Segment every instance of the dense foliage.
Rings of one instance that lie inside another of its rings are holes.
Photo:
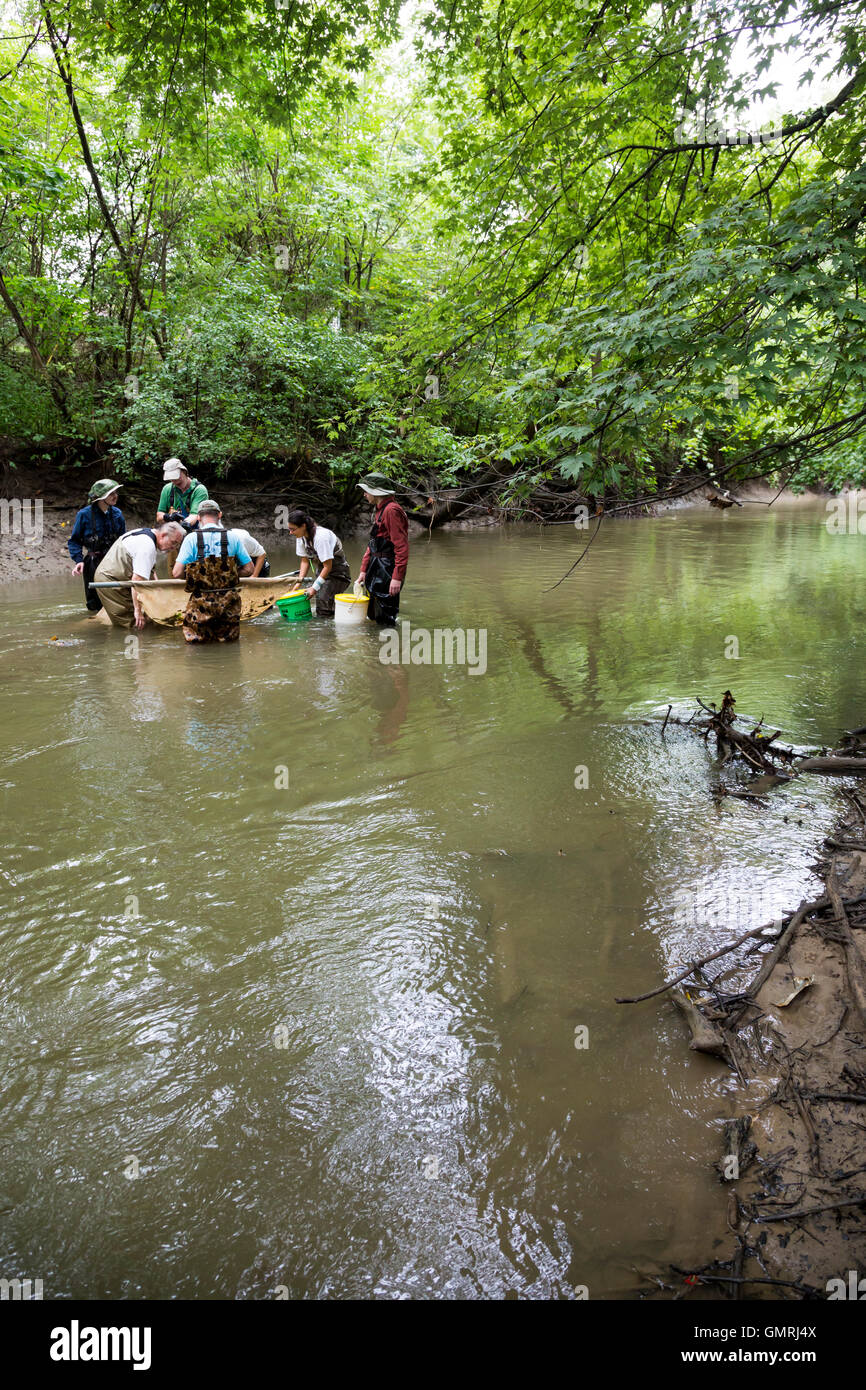
[[[4,6],[0,69],[0,429],[8,456],[87,448],[128,473],[173,451],[214,473],[258,463],[279,467],[296,462],[349,479],[370,466],[438,483],[492,477],[501,492],[525,497],[540,480],[597,494],[654,495],[693,474],[713,480],[759,473],[802,483],[866,481],[866,360],[863,0],[741,0],[735,7],[628,0],[423,4],[401,27],[393,0],[311,5],[292,0],[24,1]],[[807,104],[787,79],[772,122],[755,105],[796,62]]]

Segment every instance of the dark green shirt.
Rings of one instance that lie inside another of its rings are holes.
[[[181,491],[174,482],[166,483],[161,492],[157,509],[159,513],[165,514],[174,508],[184,515],[197,514],[199,505],[208,498],[208,492],[205,486],[192,477],[186,491]]]

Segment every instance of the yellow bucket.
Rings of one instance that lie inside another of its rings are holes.
[[[362,624],[366,619],[369,600],[367,595],[358,597],[350,593],[335,594],[335,622],[346,624]]]

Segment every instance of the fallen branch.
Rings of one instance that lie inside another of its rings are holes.
[[[798,762],[797,771],[843,774],[847,775],[854,774],[866,775],[866,758],[849,756],[828,756],[824,757],[809,757]]]
[[[692,1036],[689,1046],[693,1050],[711,1054],[729,1061],[730,1054],[728,1044],[722,1032],[701,1013],[693,1002],[680,991],[675,991],[672,996],[673,1002],[686,1018]]]
[[[701,968],[712,961],[734,950],[751,937],[757,936],[766,931],[773,924],[766,924],[761,927],[751,929],[744,933],[733,942],[708,955],[701,959],[693,962],[683,971],[672,980],[641,995],[632,997],[616,997],[614,1002],[621,1004],[628,1004],[641,1002],[661,994],[672,988]]]
[[[841,1101],[857,1103],[866,1103],[866,1094],[853,1092],[849,1093],[842,1093],[819,1091],[812,1091],[807,1093],[811,1099],[819,1099],[831,1101]]]
[[[802,1292],[808,1296],[821,1297],[820,1292],[812,1287],[797,1282],[758,1276],[748,1277],[713,1275],[701,1271],[689,1272],[677,1270],[675,1271],[700,1281],[741,1285],[752,1284],[761,1284],[789,1288]]]
[[[857,1197],[808,1208],[802,1208],[784,1213],[777,1213],[761,1216],[757,1216],[752,1219],[757,1223],[763,1223],[782,1220],[793,1220],[826,1212],[854,1206],[860,1206],[866,1204],[866,1194]]]
[[[744,760],[753,772],[788,778],[790,773],[782,773],[770,759],[776,758],[787,765],[791,764],[795,756],[793,749],[772,747],[782,731],[776,730],[770,737],[760,734],[764,716],[751,733],[742,732],[733,727],[738,716],[734,712],[736,701],[731,692],[727,689],[723,694],[721,708],[707,704],[698,697],[696,705],[710,717],[695,726],[703,732],[705,739],[713,731],[716,736],[718,754],[726,762],[736,753]],[[692,724],[694,716],[685,723],[686,727]],[[676,718],[671,722],[684,723]],[[666,725],[671,711],[664,720]]]
[[[752,1123],[752,1116],[745,1115],[726,1121],[723,1131],[723,1150],[721,1159],[715,1165],[722,1180],[726,1182],[735,1181],[744,1174],[757,1154],[757,1145],[748,1137]],[[736,1158],[735,1173],[733,1177],[725,1171],[728,1161],[732,1158]]]
[[[765,959],[756,977],[743,993],[754,998],[767,980],[778,962],[787,950],[797,929],[807,916],[827,904],[828,899],[825,895],[811,902],[802,902],[780,937],[774,948]]]
[[[812,1164],[813,1172],[818,1174],[822,1173],[819,1139],[811,1116],[806,1106],[787,1059],[784,1063],[786,1087],[787,1093],[793,1100],[799,1114],[808,1141],[810,1157]]]
[[[850,991],[859,1013],[862,1025],[866,1028],[866,985],[864,985],[864,971],[866,964],[854,939],[846,911],[837,886],[834,867],[827,882],[827,891],[831,901],[836,922],[839,926],[845,958],[847,976]]]
[[[622,1004],[638,1003],[662,994],[680,983],[705,965],[736,949],[751,937],[760,937],[774,927],[776,923],[768,923],[749,930],[729,944],[706,956],[689,964],[682,972],[669,981],[638,996],[624,997],[615,997],[614,1003]],[[763,976],[763,968],[751,986],[742,991],[742,997],[750,1001],[755,992],[763,983],[787,945],[781,936],[773,951],[765,961],[765,965],[769,964],[769,969]],[[805,916],[830,906],[829,897],[823,897],[801,906],[793,916],[787,914],[778,919],[784,924],[787,916],[787,930],[795,926],[795,920],[805,907]],[[844,901],[847,908],[866,902],[866,893]]]
[[[760,807],[766,807],[768,803],[766,798],[750,792],[730,789],[722,785],[712,788],[712,796],[719,798],[730,797],[747,801]]]
[[[841,792],[853,805],[858,816],[862,823],[866,826],[866,813],[864,809],[856,795],[844,788],[840,788]]]

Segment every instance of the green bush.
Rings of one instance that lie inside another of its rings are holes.
[[[355,387],[367,354],[361,338],[336,334],[321,317],[304,322],[282,315],[277,300],[242,282],[228,285],[174,328],[174,345],[165,361],[150,366],[137,377],[137,395],[129,402],[117,452],[118,466],[130,470],[143,461],[173,453],[222,476],[239,460],[279,461],[295,453],[319,433],[322,422],[342,417],[356,402]]]
[[[0,360],[0,435],[26,439],[33,444],[38,444],[46,437],[58,432],[60,425],[57,409],[46,386],[34,378],[27,367],[17,369]]]

